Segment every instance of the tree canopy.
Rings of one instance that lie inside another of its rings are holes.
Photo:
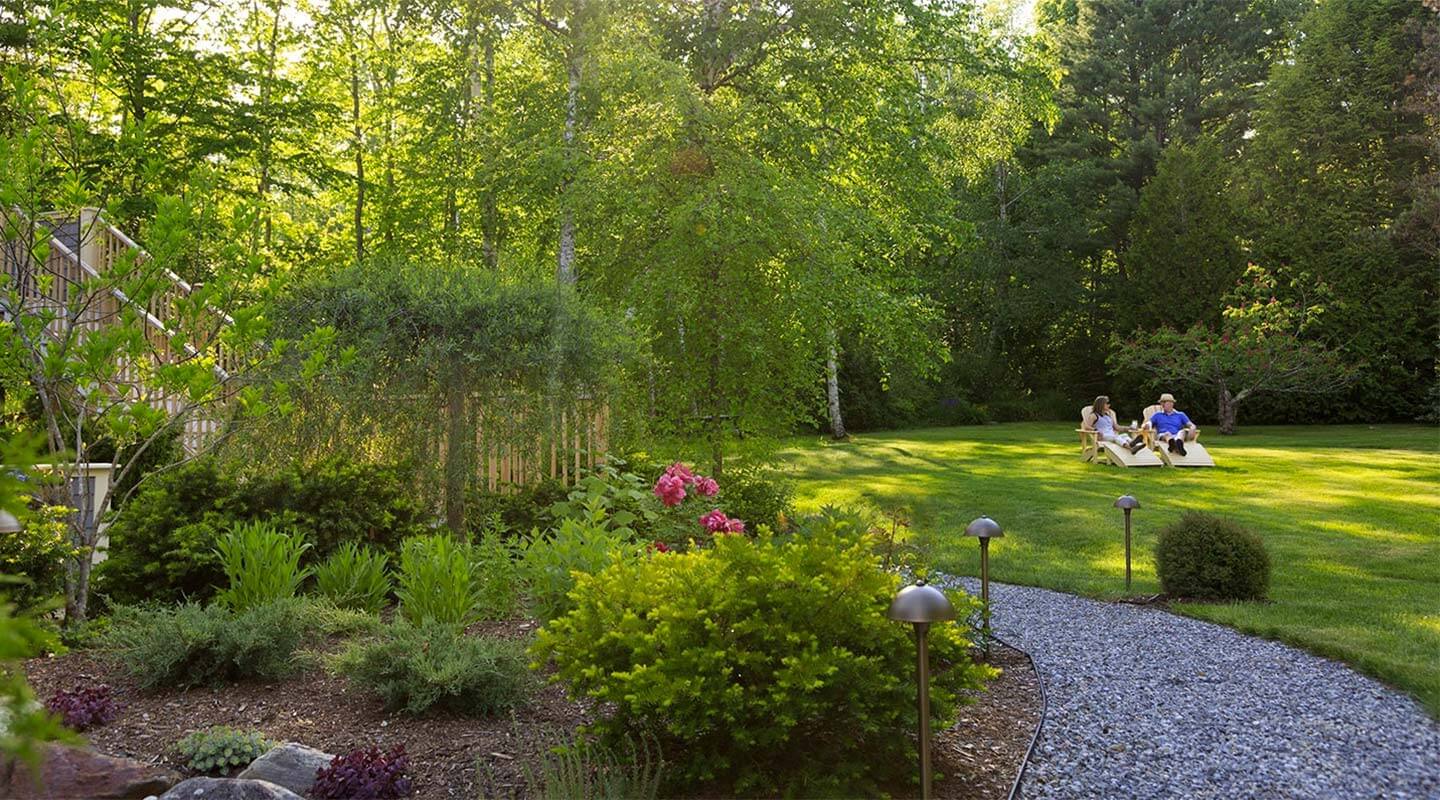
[[[254,0],[47,0],[0,5],[0,128],[14,149],[52,128],[63,145],[28,182],[27,208],[67,210],[95,204],[187,281],[226,292],[224,307],[250,309],[242,324],[283,326],[285,340],[347,353],[376,369],[404,349],[440,383],[505,346],[527,359],[563,319],[597,319],[622,328],[636,358],[624,371],[637,431],[707,440],[718,473],[729,441],[826,424],[839,436],[848,415],[868,425],[1068,416],[1079,398],[1138,394],[1147,379],[1110,358],[1111,343],[1198,325],[1217,333],[1249,262],[1276,275],[1278,303],[1325,284],[1325,312],[1295,340],[1358,366],[1307,411],[1313,419],[1408,418],[1435,382],[1437,326],[1436,213],[1436,12],[1411,0],[1043,0],[1025,20],[1008,4],[854,0],[653,3],[645,0]],[[614,366],[608,350],[583,338],[561,367],[547,355],[546,380]],[[434,337],[381,327],[387,302],[429,326]],[[469,315],[466,297],[525,307],[485,306],[485,323]],[[1247,419],[1271,418],[1264,398],[1247,403]],[[375,318],[346,317],[348,301]],[[376,372],[392,383],[411,372]]]

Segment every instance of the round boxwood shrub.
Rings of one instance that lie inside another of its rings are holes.
[[[704,796],[870,796],[914,774],[915,684],[910,626],[888,621],[885,613],[901,579],[882,569],[867,540],[840,532],[835,525],[817,525],[799,537],[720,535],[711,547],[619,560],[596,575],[577,575],[573,610],[542,628],[533,651],[542,663],[554,661],[554,679],[566,682],[574,696],[587,696],[612,710],[595,727],[613,739],[653,737],[664,754],[673,791]],[[939,731],[951,721],[966,689],[975,689],[994,672],[970,659],[962,626],[947,624],[932,627],[932,710]],[[962,619],[972,606],[964,594],[954,594]]]
[[[1269,584],[1270,562],[1261,540],[1236,522],[1201,512],[1186,512],[1180,519],[1160,531],[1156,555],[1158,575],[1165,593],[1177,597],[1208,600],[1264,600]]]

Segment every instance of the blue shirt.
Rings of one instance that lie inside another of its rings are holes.
[[[1150,420],[1153,427],[1158,433],[1174,435],[1179,433],[1182,429],[1190,425],[1191,421],[1185,413],[1177,411],[1167,414],[1162,410],[1154,413]]]

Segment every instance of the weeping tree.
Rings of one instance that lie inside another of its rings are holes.
[[[446,267],[380,260],[346,268],[303,283],[275,311],[279,347],[288,350],[283,375],[272,376],[265,393],[247,399],[266,406],[268,425],[250,433],[271,445],[266,450],[288,458],[316,458],[338,453],[357,458],[379,457],[415,464],[425,485],[439,486],[446,525],[458,535],[465,530],[465,495],[476,484],[478,430],[515,448],[536,442],[562,413],[572,413],[583,401],[606,402],[624,379],[626,356],[618,328],[580,301],[570,286],[502,282],[483,262]]]

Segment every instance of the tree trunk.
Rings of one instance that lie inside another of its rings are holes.
[[[89,580],[93,564],[94,543],[80,547],[80,552],[67,566],[65,593],[65,603],[64,626],[68,628],[85,622],[87,617]]]
[[[365,256],[363,225],[363,213],[365,197],[364,180],[363,135],[360,114],[360,83],[358,58],[353,48],[358,46],[352,40],[352,51],[350,55],[350,71],[352,103],[353,145],[355,149],[356,189],[357,194],[354,215],[354,231],[357,262],[363,261]]]
[[[260,172],[257,188],[257,196],[263,221],[261,227],[263,245],[266,250],[270,248],[273,236],[273,215],[268,200],[271,183],[274,132],[266,130],[262,136],[259,156]],[[268,41],[260,47],[265,66],[260,88],[258,106],[267,109],[271,101],[271,90],[275,77],[278,47],[278,31],[281,13],[281,4],[277,3],[271,8],[272,18]],[[252,238],[252,255],[257,249]]]
[[[463,387],[456,386],[450,388],[447,401],[448,432],[446,442],[445,467],[445,503],[446,523],[454,536],[464,539],[465,533],[464,495],[469,461],[470,441],[466,415],[466,399]]]
[[[847,435],[842,418],[838,382],[838,362],[836,341],[838,337],[833,328],[830,332],[826,368],[827,396],[832,438],[836,440],[844,440]]]
[[[66,565],[64,626],[68,627],[86,622],[87,617],[89,585],[95,549],[99,538],[98,524],[104,510],[96,505],[93,486],[81,465],[85,462],[76,461],[75,479],[78,490],[78,496],[70,492],[70,481],[66,480],[51,493],[45,502],[50,505],[78,506],[71,516],[69,525],[71,542],[79,551]],[[92,509],[88,518],[83,514],[86,508]]]
[[[482,253],[485,264],[492,270],[498,269],[499,229],[498,204],[494,187],[486,187],[482,200]],[[494,105],[494,60],[495,50],[493,33],[487,28],[484,44],[483,91],[484,114],[487,121],[493,119]]]
[[[572,39],[567,55],[567,88],[566,111],[563,138],[565,145],[567,165],[566,174],[561,187],[561,219],[557,266],[557,281],[561,284],[575,285],[577,278],[574,262],[575,256],[575,221],[569,189],[574,179],[575,163],[575,142],[581,74],[579,47]]]
[[[1226,386],[1222,384],[1219,389],[1218,396],[1218,406],[1219,432],[1224,435],[1229,435],[1235,433],[1236,421],[1236,414],[1239,398],[1233,395]]]

